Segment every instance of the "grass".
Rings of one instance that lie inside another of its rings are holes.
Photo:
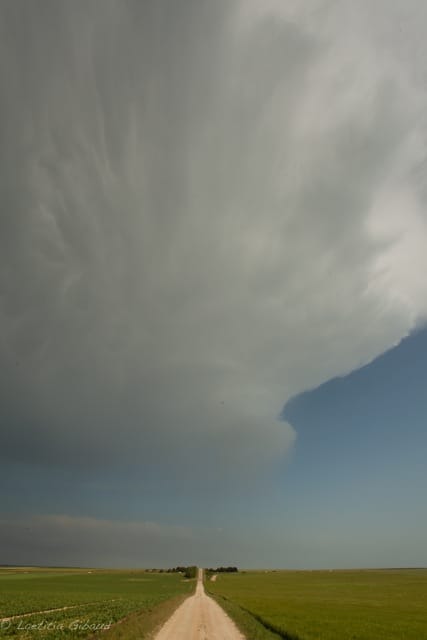
[[[116,571],[77,569],[0,568],[0,619],[14,617],[10,620],[0,620],[0,638],[26,640],[33,639],[44,640],[84,638],[91,636],[99,636],[102,628],[102,637],[110,640],[123,637],[145,638],[168,617],[183,599],[194,590],[195,581],[184,581],[180,574],[152,573],[137,570],[131,571]],[[71,607],[65,610],[49,611],[63,607]]]
[[[183,602],[187,595],[180,595],[164,601],[152,608],[135,613],[130,615],[115,625],[109,630],[96,633],[92,636],[93,639],[112,640],[131,640],[152,639],[163,624],[173,613],[178,606]]]
[[[212,594],[235,621],[248,640],[271,640],[279,638],[286,640],[427,640],[427,570],[409,570],[311,571],[243,572],[236,574],[219,574],[215,582],[206,582],[206,589]]]

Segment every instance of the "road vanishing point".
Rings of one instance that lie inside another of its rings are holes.
[[[203,583],[203,570],[199,568],[196,590],[194,594],[186,599],[178,608],[164,625],[156,636],[154,640],[246,640],[234,623],[219,605],[210,597],[206,594]]]

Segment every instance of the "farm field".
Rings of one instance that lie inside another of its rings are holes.
[[[206,590],[214,596],[236,622],[249,640],[272,640],[279,638],[287,640],[427,640],[427,569],[397,570],[311,571],[243,572],[236,574],[219,574],[214,582],[206,579]]]
[[[145,614],[152,616],[160,606],[166,617],[185,596],[194,591],[195,581],[184,581],[182,574],[154,573],[138,570],[118,571],[79,569],[53,569],[23,568],[0,568],[0,638],[9,638],[51,640],[58,638],[83,638],[102,632],[103,637],[114,637],[114,625],[110,631],[104,629],[126,617],[130,620],[137,611],[141,622]]]

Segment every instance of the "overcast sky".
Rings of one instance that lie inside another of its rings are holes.
[[[239,563],[249,566],[327,566],[423,564],[421,546],[408,531],[384,546],[391,522],[384,517],[371,536],[372,504],[351,511],[351,491],[342,480],[346,465],[335,464],[350,442],[369,443],[368,430],[388,415],[388,396],[373,394],[377,421],[369,407],[340,431],[352,408],[351,402],[334,411],[342,389],[327,386],[316,429],[313,411],[282,410],[284,406],[316,406],[316,396],[299,395],[366,365],[424,325],[427,312],[427,227],[425,178],[427,130],[426,4],[420,0],[103,0],[0,0],[0,403],[2,500],[0,562],[111,565],[143,565]],[[389,510],[389,518],[401,519],[408,504],[420,511],[416,476]],[[387,478],[386,449],[377,445],[373,461]],[[422,387],[411,401],[421,425],[425,410]],[[308,473],[326,455],[330,477]],[[401,465],[409,470],[420,443],[416,439]],[[374,368],[369,387],[383,384],[384,367]],[[359,543],[349,536],[351,518],[357,517]],[[322,487],[315,510],[308,496],[314,486]],[[347,529],[341,527],[343,503],[352,514]],[[339,501],[332,499],[331,486],[343,486]],[[405,392],[405,376],[390,393]],[[419,380],[425,380],[424,368],[418,363]],[[391,360],[400,372],[400,357]]]

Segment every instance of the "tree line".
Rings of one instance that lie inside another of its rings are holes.
[[[167,570],[168,573],[182,573],[186,578],[191,579],[196,577],[197,575],[197,567],[195,566],[178,566]]]

